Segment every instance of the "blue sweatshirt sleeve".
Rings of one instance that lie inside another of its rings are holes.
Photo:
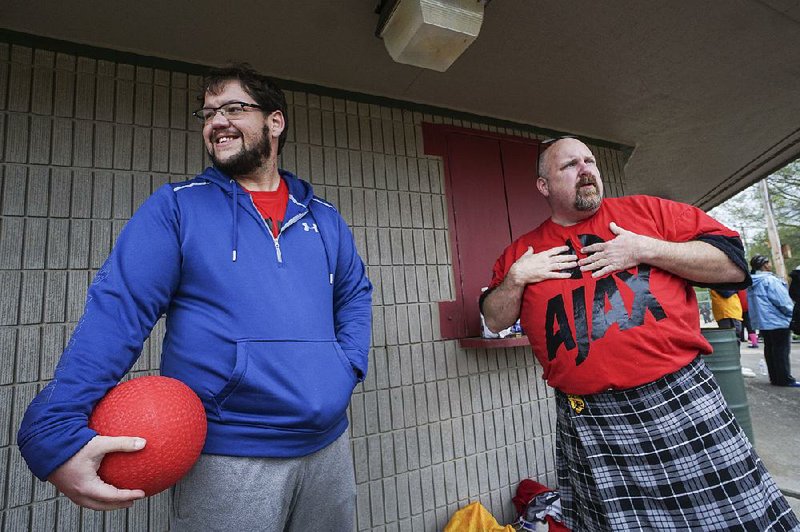
[[[782,281],[776,277],[772,277],[768,279],[770,284],[767,295],[770,301],[779,312],[785,316],[791,318],[793,312],[794,304],[789,295],[788,289]]]
[[[339,229],[337,260],[334,276],[334,321],[336,338],[357,374],[358,380],[363,381],[366,376],[368,367],[368,354],[371,340],[372,302],[372,286],[366,275],[365,267],[357,251],[352,233],[342,218],[337,214]]]
[[[43,481],[57,468],[77,452],[97,434],[86,426],[93,407],[131,368],[140,354],[144,342],[159,318],[165,311],[178,284],[180,267],[178,209],[172,188],[166,184],[145,202],[123,229],[111,253],[89,287],[84,311],[56,368],[53,379],[34,399],[24,415],[18,434],[18,445],[22,455],[35,475]]]

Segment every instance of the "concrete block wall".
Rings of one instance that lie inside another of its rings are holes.
[[[314,184],[317,194],[336,204],[351,227],[375,287],[373,341],[368,379],[355,390],[349,413],[358,495],[358,530],[440,530],[455,510],[478,499],[503,523],[514,520],[511,498],[520,480],[528,477],[555,486],[553,395],[541,379],[541,370],[528,348],[461,349],[456,341],[440,339],[437,301],[453,299],[453,281],[442,161],[422,154],[421,123],[425,120],[534,138],[528,129],[491,125],[491,121],[455,119],[452,114],[374,98],[293,86],[288,92],[291,129],[280,165]],[[198,125],[189,114],[195,107],[196,68],[128,56],[120,61],[112,52],[0,42],[0,419],[0,530],[167,530],[168,492],[135,504],[132,509],[105,513],[82,510],[30,474],[15,445],[16,432],[26,405],[53,376],[54,366],[82,311],[86,290],[126,220],[159,185],[193,176],[207,164]],[[623,155],[612,148],[595,146],[610,196],[623,193]],[[157,373],[163,328],[159,322],[131,373]]]

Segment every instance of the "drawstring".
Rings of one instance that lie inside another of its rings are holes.
[[[232,262],[236,262],[237,258],[238,230],[238,220],[237,216],[238,212],[238,204],[237,191],[238,187],[235,180],[231,179],[230,182],[232,186],[233,210],[233,223],[232,246]]]

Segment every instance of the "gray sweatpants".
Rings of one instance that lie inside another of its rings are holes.
[[[353,464],[347,431],[326,448],[304,457],[286,459],[241,457],[203,454],[188,474],[173,488],[170,527],[172,531],[289,531],[351,531],[355,529],[355,506],[356,494]]]

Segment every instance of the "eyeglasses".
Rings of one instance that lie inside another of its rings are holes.
[[[543,140],[539,144],[540,148],[540,152],[545,151],[549,147],[556,142],[560,140],[567,139],[576,139],[576,137],[569,135],[563,135],[565,136],[560,136]]]
[[[211,122],[218,113],[229,120],[235,120],[243,118],[245,112],[251,109],[264,110],[260,105],[237,101],[233,101],[215,108],[202,108],[193,112],[192,115],[202,122],[207,123]]]

